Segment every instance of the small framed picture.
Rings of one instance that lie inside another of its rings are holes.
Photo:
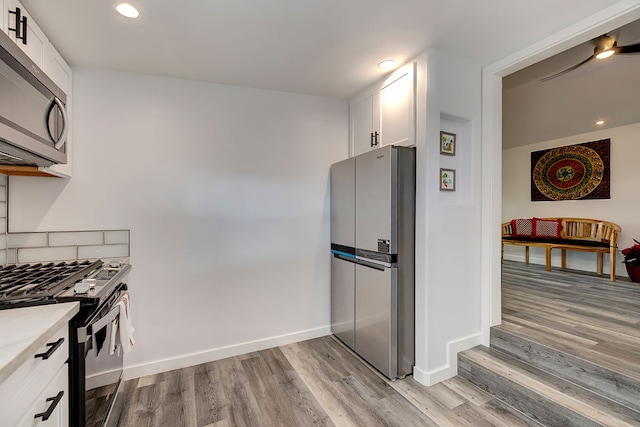
[[[455,169],[450,169],[440,168],[440,191],[455,191],[455,187],[456,173]]]
[[[440,132],[440,154],[455,156],[456,140],[456,134],[451,133],[443,131]]]

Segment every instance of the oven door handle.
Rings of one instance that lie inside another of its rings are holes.
[[[92,326],[90,325],[86,327],[81,327],[77,328],[77,338],[78,344],[82,344],[87,343],[90,339],[92,335]]]
[[[95,316],[90,320],[88,325],[84,327],[77,328],[77,335],[78,343],[85,343],[89,341],[93,335],[94,329],[99,330],[103,328],[106,324],[110,322],[116,317],[120,314],[120,306],[117,304],[113,304],[110,311],[106,315],[99,317]]]

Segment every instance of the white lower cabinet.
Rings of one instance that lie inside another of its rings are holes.
[[[69,425],[68,402],[69,393],[68,380],[68,367],[66,364],[61,367],[56,375],[35,400],[32,405],[16,425],[18,427],[42,426],[61,427],[65,427]]]
[[[49,336],[44,344],[30,355],[5,381],[0,384],[0,401],[3,409],[0,425],[15,426],[67,426],[69,405],[68,370],[67,360],[69,353],[68,324],[66,324]]]

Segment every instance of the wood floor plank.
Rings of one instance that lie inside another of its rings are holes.
[[[222,421],[229,420],[229,403],[226,398],[222,384],[223,380],[220,374],[219,364],[214,362],[194,366],[194,387],[196,406],[196,425],[201,426],[214,425]]]
[[[226,397],[232,404],[230,407],[230,418],[232,425],[236,426],[245,427],[262,426],[266,424],[255,397],[252,392],[241,361],[239,358],[224,359],[219,361],[221,374],[226,379],[223,383],[223,387]]]
[[[480,406],[490,401],[493,397],[489,394],[475,386],[466,379],[460,376],[457,376],[441,382],[447,387],[462,397],[467,401],[479,406]]]

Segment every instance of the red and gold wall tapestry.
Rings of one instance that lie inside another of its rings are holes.
[[[610,199],[610,138],[586,143],[533,152],[531,154],[531,201],[594,199]]]

